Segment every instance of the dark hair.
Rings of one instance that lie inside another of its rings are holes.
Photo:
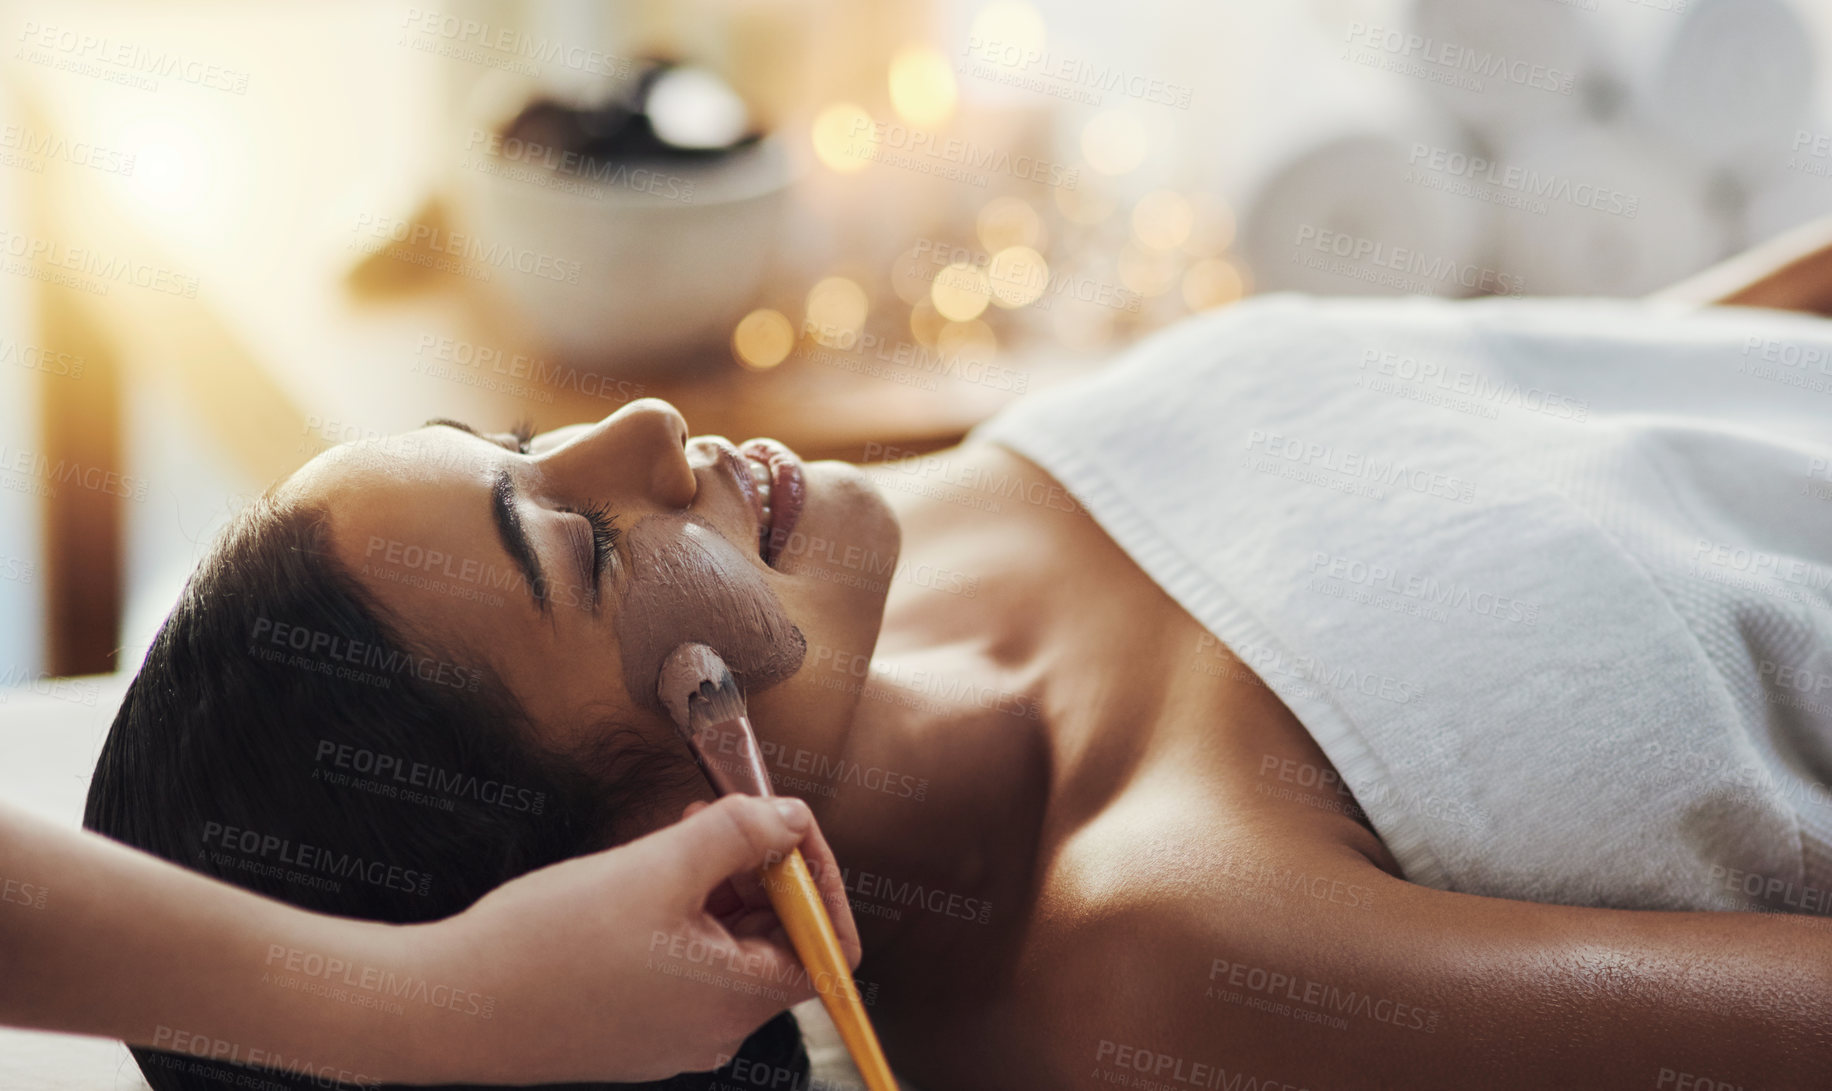
[[[446,918],[517,875],[612,844],[619,810],[655,778],[692,772],[678,757],[622,741],[585,755],[555,755],[536,748],[521,705],[482,660],[422,639],[406,621],[385,612],[328,549],[329,518],[322,509],[283,509],[269,494],[241,513],[190,579],[129,687],[101,752],[87,798],[84,826],[175,863],[300,907],[332,914],[401,923]],[[253,1081],[251,1069],[143,1048],[131,1050],[155,1091],[220,1091],[221,1086],[332,1087],[336,1080],[263,1068]],[[715,1074],[683,1074],[653,1086],[678,1091],[711,1087],[740,1062],[803,1074],[808,1062],[794,1018],[784,1013],[752,1035],[731,1065]]]

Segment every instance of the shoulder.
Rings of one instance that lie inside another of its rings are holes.
[[[1305,1049],[1316,1047],[1320,1020],[1346,1018],[1329,1012],[1329,1004],[1359,1006],[1355,993],[1367,993],[1362,957],[1392,918],[1377,908],[1405,883],[1380,871],[1365,856],[1320,845],[1285,845],[1252,835],[1187,838],[1172,829],[1127,844],[1069,843],[1050,869],[1024,953],[1013,974],[1009,1032],[1025,1039],[1024,1053],[1047,1060],[1056,1087],[1135,1077],[1229,1087],[1225,1073],[1255,1070],[1303,1085]],[[1404,998],[1403,1018],[1425,1024],[1431,1009]]]

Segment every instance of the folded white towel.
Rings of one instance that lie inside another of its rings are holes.
[[[1631,907],[1832,912],[1832,435],[1832,322],[1743,308],[1696,312],[1609,300],[1323,301],[1275,295],[1183,323],[1145,342],[1115,366],[1070,387],[1033,396],[977,429],[973,438],[1005,444],[1051,471],[1146,573],[1258,673],[1303,722],[1344,778],[1410,879],[1433,886],[1538,901]],[[1214,669],[1219,661],[1197,649],[1191,669]]]

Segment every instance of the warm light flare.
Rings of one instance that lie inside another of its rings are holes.
[[[1170,251],[1180,246],[1189,238],[1194,222],[1194,213],[1189,201],[1180,194],[1169,190],[1157,190],[1147,194],[1135,205],[1132,215],[1132,227],[1135,236],[1142,245],[1154,251]]]
[[[981,208],[977,218],[977,235],[983,247],[989,252],[996,252],[1012,246],[1022,246],[1040,249],[1043,241],[1043,226],[1037,211],[1028,201],[1018,197],[1007,196],[994,199]]]
[[[831,276],[820,281],[811,288],[807,296],[805,329],[817,342],[830,347],[849,347],[863,328],[869,306],[868,296],[860,285],[845,276]]]
[[[1022,2],[996,2],[982,8],[971,25],[970,40],[978,44],[981,52],[994,62],[1016,66],[1016,59],[1028,54],[1034,56],[1042,53],[1046,45],[1046,29],[1042,16],[1031,4]]]
[[[830,105],[821,111],[813,123],[811,136],[816,156],[825,166],[843,173],[857,172],[871,162],[876,142],[872,117],[861,107],[848,101]]]
[[[889,72],[889,89],[893,107],[901,118],[913,126],[933,128],[944,124],[953,113],[957,99],[956,82],[946,57],[932,46],[918,45],[901,49],[892,60]]]
[[[954,262],[938,273],[932,285],[930,297],[935,309],[943,318],[956,322],[964,322],[977,318],[987,307],[991,298],[991,286],[986,272],[970,262]]]
[[[1230,262],[1219,258],[1204,258],[1193,263],[1182,278],[1181,290],[1184,301],[1193,312],[1225,305],[1236,301],[1242,297],[1246,288],[1245,280],[1238,268]]]
[[[745,367],[756,370],[766,370],[776,367],[788,357],[795,343],[795,335],[792,323],[786,316],[773,309],[762,308],[752,311],[739,321],[734,330],[731,343],[735,358]]]
[[[1002,308],[1013,309],[1029,305],[1041,297],[1048,283],[1049,271],[1047,263],[1041,254],[1028,246],[1013,246],[1000,251],[991,258],[987,271],[993,302]]]

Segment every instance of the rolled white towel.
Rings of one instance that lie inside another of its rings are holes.
[[[1588,79],[1604,60],[1593,29],[1575,8],[1555,3],[1514,0],[1412,0],[1405,19],[1413,35],[1392,67],[1416,77],[1420,90],[1488,139],[1540,125],[1573,120],[1583,112]]]
[[[1498,155],[1496,177],[1509,179],[1526,205],[1501,210],[1496,264],[1524,280],[1533,294],[1582,295],[1634,295],[1653,290],[1694,272],[1723,256],[1736,237],[1735,227],[1710,203],[1707,177],[1701,169],[1658,148],[1642,135],[1621,127],[1588,126],[1543,130],[1509,143]]]
[[[1760,172],[1786,149],[1805,118],[1818,75],[1808,30],[1790,0],[1692,0],[1680,7],[1667,0],[1621,0],[1602,9],[1597,25],[1605,30],[1613,55],[1612,66],[1627,88],[1631,113],[1664,140],[1703,165],[1746,175]]]
[[[1756,245],[1810,220],[1832,215],[1832,156],[1797,154],[1787,160],[1783,169],[1758,181],[1747,190],[1744,214],[1745,245]],[[1828,131],[1823,126],[1817,131]]]
[[[1441,134],[1420,139],[1374,129],[1331,137],[1292,153],[1259,179],[1245,205],[1240,244],[1261,290],[1292,290],[1335,295],[1416,294],[1450,296],[1516,291],[1509,283],[1498,282],[1487,260],[1493,206],[1433,187],[1415,163],[1457,142]]]

